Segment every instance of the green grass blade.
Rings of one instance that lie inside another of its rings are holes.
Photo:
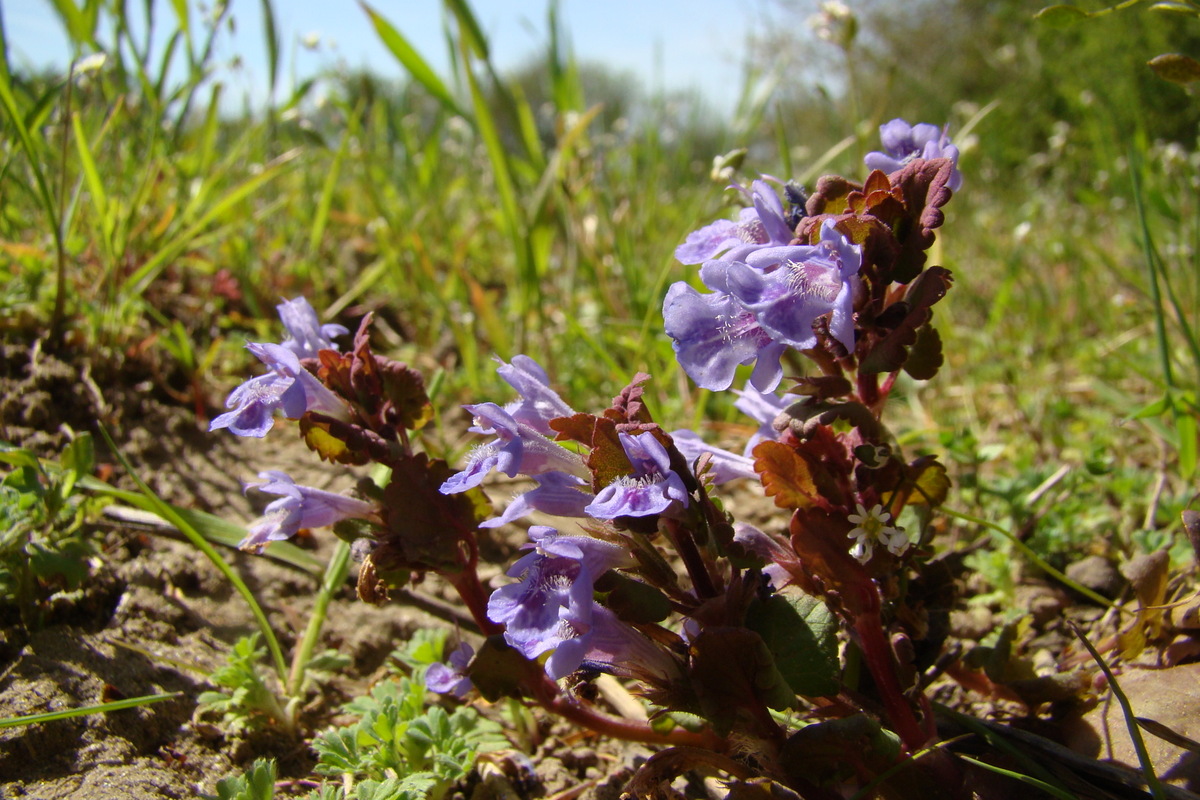
[[[22,148],[25,152],[38,190],[37,194],[43,209],[54,229],[58,233],[59,224],[58,207],[42,167],[43,156],[35,141],[33,134],[26,124],[25,118],[8,81],[0,81],[0,101],[12,124]]]
[[[274,100],[274,93],[278,85],[280,39],[271,0],[261,0],[261,8],[263,20],[265,41],[268,59],[269,89],[272,101]]]
[[[401,33],[382,16],[366,3],[360,0],[360,5],[369,18],[381,41],[406,70],[413,79],[428,91],[450,112],[465,118],[469,118],[446,86],[431,67]]]
[[[326,618],[329,603],[334,595],[344,584],[349,573],[351,558],[351,547],[349,543],[340,539],[326,569],[321,586],[318,591],[304,636],[294,654],[286,692],[289,697],[298,697],[306,669],[316,645],[321,629]]]
[[[140,477],[122,453],[118,449],[104,426],[100,425],[99,430],[113,454],[153,507],[154,512],[178,528],[195,548],[206,556],[244,599],[266,641],[281,685],[285,684],[288,670],[280,644],[261,606],[252,592],[242,579],[203,536],[167,503],[160,498]]]
[[[9,65],[7,37],[3,19],[3,14],[0,14],[0,83],[11,84],[11,71]]]
[[[113,230],[112,221],[109,215],[109,203],[107,194],[79,115],[72,115],[72,122],[77,153],[101,228],[104,238],[103,244],[107,255],[111,257],[112,253]]]
[[[467,0],[445,0],[446,5],[458,21],[460,38],[464,39],[475,56],[485,61],[490,59],[488,44],[481,27]]]
[[[94,32],[95,14],[92,15],[92,25],[90,30],[86,5],[82,8],[76,6],[72,0],[52,0],[52,4],[73,45],[77,49],[82,45],[91,44],[94,40]]]
[[[1077,800],[1077,795],[1041,780],[1028,775],[999,767],[979,760],[963,754],[958,754],[959,758],[967,762],[989,771],[1037,788],[1061,800]]]
[[[1146,748],[1137,719],[1130,702],[1120,687],[1116,677],[1109,666],[1079,627],[1073,622],[1068,620],[1068,624],[1105,675],[1115,698],[1121,707],[1125,722],[1141,766],[1141,773],[1155,800],[1164,800],[1165,790],[1155,771],[1153,763]]]
[[[0,729],[47,722],[120,710],[148,705],[160,701],[178,698],[183,696],[184,692],[173,692],[163,694],[151,695],[125,699],[86,707],[4,719],[0,719]]]
[[[343,136],[342,140],[326,175],[310,229],[308,248],[310,255],[315,256],[323,238],[328,221],[343,162],[349,146],[352,136],[348,134]]]
[[[1004,537],[1037,567],[1068,587],[1106,608],[1118,609],[1113,602],[1092,590],[1072,580],[1043,559],[1025,543],[1012,533],[1001,526],[978,517],[942,506],[941,511],[953,517],[979,525]]]
[[[487,99],[470,65],[470,60],[466,51],[467,43],[460,41],[465,75],[470,91],[477,128],[485,146],[500,201],[500,210],[505,229],[512,243],[517,261],[521,303],[518,309],[518,313],[536,305],[541,289],[525,231],[524,219],[519,205],[508,151],[504,145]]]

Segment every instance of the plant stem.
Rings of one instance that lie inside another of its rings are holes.
[[[56,256],[55,298],[50,327],[50,340],[55,347],[62,345],[62,328],[65,314],[66,274],[67,262],[65,248],[66,230],[66,200],[68,179],[67,154],[71,122],[75,63],[73,60],[68,75],[62,124],[63,124],[61,147],[61,171],[58,202],[58,213],[53,221]],[[28,156],[33,159],[34,155],[31,151]]]
[[[468,549],[466,562],[457,574],[442,574],[453,585],[485,637],[504,632],[503,626],[490,620],[487,615],[487,594],[479,579],[477,570],[478,558],[478,545],[473,539],[466,539],[465,543]]]
[[[345,582],[349,569],[351,547],[345,540],[339,540],[337,547],[326,569],[322,583],[315,599],[314,607],[303,638],[294,653],[285,692],[290,697],[296,697],[300,691],[306,668],[311,657],[327,614],[328,605],[333,595]]]
[[[858,615],[854,622],[855,631],[858,635],[865,663],[874,681],[889,721],[909,752],[914,754],[925,747],[929,738],[917,721],[911,706],[905,697],[896,677],[896,667],[891,647],[886,638],[878,611],[871,610]]]
[[[710,730],[690,731],[678,728],[663,732],[656,730],[645,723],[611,716],[584,705],[561,693],[555,683],[543,673],[541,684],[536,691],[538,702],[545,709],[576,724],[601,734],[628,741],[655,744],[697,747],[716,752],[723,752],[728,749],[728,742]]]
[[[702,557],[690,532],[682,528],[677,520],[663,518],[677,552],[683,561],[694,588],[698,595],[704,599],[715,597],[718,593]]]

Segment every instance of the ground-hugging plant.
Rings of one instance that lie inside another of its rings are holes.
[[[418,800],[438,800],[472,770],[478,754],[510,746],[498,724],[481,716],[472,706],[462,705],[450,712],[427,703],[426,671],[441,658],[448,631],[418,630],[403,647],[396,649],[391,660],[403,664],[364,695],[344,704],[343,713],[356,717],[356,721],[320,732],[311,743],[318,760],[313,770],[323,781],[307,796],[312,800]],[[217,711],[227,706],[225,727],[253,727],[259,719],[278,715],[277,702],[255,674],[253,664],[264,654],[255,648],[254,636],[239,641],[222,676],[214,675],[213,681],[233,692],[199,700]],[[275,762],[260,759],[244,774],[218,783],[218,800],[267,800],[274,796]]]
[[[0,596],[14,598],[26,629],[40,626],[44,602],[54,591],[79,589],[89,574],[89,559],[96,550],[87,536],[85,525],[106,501],[77,491],[79,480],[89,475],[94,465],[93,439],[83,433],[68,445],[57,459],[41,459],[31,450],[0,443],[0,462],[10,467],[0,480]]]
[[[684,265],[698,265],[702,292],[686,281],[670,287],[663,306],[665,328],[684,371],[703,389],[729,391],[743,365],[754,365],[736,404],[762,426],[740,454],[710,446],[691,430],[664,430],[643,400],[641,373],[600,413],[577,412],[560,397],[535,359],[519,354],[497,368],[520,399],[467,405],[477,433],[489,437],[458,471],[414,447],[414,436],[433,416],[420,373],[372,352],[367,315],[344,353],[332,341],[346,330],[324,325],[303,299],[279,305],[287,340],[246,345],[270,370],[237,387],[212,426],[250,437],[266,436],[280,411],[322,459],[340,464],[385,466],[391,478],[382,485],[363,481],[357,498],[298,485],[280,471],[263,472],[259,489],[277,496],[241,546],[254,551],[305,528],[332,525],[360,554],[359,596],[377,603],[421,573],[438,573],[455,588],[485,640],[476,652],[464,644],[426,676],[433,691],[515,698],[605,735],[671,747],[649,762],[632,784],[639,794],[691,767],[717,768],[749,792],[788,791],[815,798],[841,796],[836,787],[940,785],[954,795],[965,793],[961,765],[940,749],[933,710],[917,676],[938,655],[940,636],[929,622],[931,586],[922,569],[934,553],[927,526],[950,488],[944,467],[931,455],[906,458],[882,418],[901,371],[921,381],[934,377],[943,359],[931,312],[952,285],[949,270],[926,262],[945,205],[962,185],[957,151],[940,127],[895,120],[881,127],[883,150],[868,155],[865,182],[825,176],[811,192],[764,178],[738,188],[748,203],[736,220],[719,220],[689,235],[675,255]],[[479,578],[478,532],[522,519],[533,511],[563,519],[557,526],[532,525],[524,555],[506,570],[512,581],[489,593]],[[631,681],[654,710],[649,723],[615,717],[589,701],[577,687],[604,672]],[[738,479],[759,480],[781,516],[777,526],[765,531],[735,520],[716,494],[721,484]],[[360,763],[351,743],[397,741],[389,715],[404,702],[383,696],[371,727],[324,738],[318,749]],[[494,516],[482,485],[494,469],[535,484]],[[805,359],[816,367],[808,376],[784,379],[784,370]],[[674,719],[700,719],[686,728]]]

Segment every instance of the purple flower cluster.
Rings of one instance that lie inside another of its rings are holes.
[[[522,578],[519,582],[502,587],[492,594],[488,607],[489,618],[506,626],[505,640],[531,660],[551,651],[546,667],[548,675],[557,679],[577,669],[587,655],[590,641],[603,614],[593,599],[594,582],[601,574],[618,565],[632,565],[631,557],[623,547],[586,536],[564,536],[552,527],[534,526],[529,529],[531,552],[514,563],[507,575]]]
[[[463,492],[480,485],[493,469],[512,477],[521,475],[533,478],[538,486],[514,498],[500,516],[483,522],[480,527],[497,527],[536,511],[557,516],[586,517],[606,521],[625,516],[679,515],[688,504],[688,494],[681,477],[671,469],[669,453],[652,433],[617,435],[632,468],[631,474],[616,479],[593,496],[587,479],[591,476],[581,456],[548,439],[550,420],[576,413],[549,387],[546,373],[531,357],[515,356],[511,364],[502,363],[498,371],[522,396],[503,408],[491,402],[464,406],[476,419],[471,431],[497,437],[471,451],[464,469],[448,478],[440,488],[445,495]]]
[[[902,119],[894,119],[879,128],[884,152],[869,152],[863,160],[869,169],[882,171],[889,174],[896,172],[915,159],[948,158],[956,165],[947,186],[953,191],[958,191],[962,184],[962,177],[957,167],[959,149],[951,143],[945,129],[926,123],[911,125]]]
[[[472,431],[496,437],[470,454],[465,468],[445,481],[440,490],[448,495],[478,486],[492,469],[533,478],[537,486],[514,498],[500,516],[483,522],[480,527],[496,527],[534,512],[606,522],[623,517],[684,516],[691,499],[682,477],[672,469],[670,453],[653,432],[617,434],[631,471],[593,493],[584,459],[549,439],[551,419],[576,413],[551,389],[545,372],[530,357],[516,356],[510,365],[502,362],[498,371],[518,392],[521,398],[502,408],[492,402],[465,406],[476,417]],[[671,663],[652,643],[593,599],[594,582],[604,571],[633,564],[628,548],[589,536],[566,536],[549,526],[532,526],[530,550],[507,573],[521,580],[494,591],[488,606],[488,618],[505,626],[505,640],[531,660],[550,652],[545,669],[552,678],[564,677],[586,661],[614,671],[663,673]],[[438,686],[458,686],[450,677],[461,674],[451,662],[434,673]]]
[[[281,411],[286,418],[297,419],[310,411],[346,421],[350,418],[345,403],[303,366],[300,359],[314,357],[320,349],[338,349],[328,337],[346,333],[347,329],[340,325],[320,325],[316,313],[305,298],[301,297],[276,306],[290,337],[281,344],[248,342],[246,348],[271,370],[266,373],[249,379],[234,389],[226,400],[226,407],[232,410],[215,417],[210,424],[210,431],[226,427],[237,436],[263,438],[273,426],[275,411]]]
[[[817,245],[781,243],[774,239],[752,245],[711,248],[702,254],[698,247],[688,251],[689,258],[701,254],[710,256],[701,266],[700,279],[712,292],[704,295],[682,281],[669,288],[663,310],[666,331],[672,339],[677,358],[690,377],[702,388],[721,390],[731,387],[736,366],[756,362],[749,384],[761,392],[771,392],[783,377],[780,359],[787,348],[808,349],[818,344],[813,322],[829,314],[829,334],[851,352],[854,347],[853,309],[857,274],[862,262],[861,249],[835,228],[833,220],[824,221]],[[755,210],[765,229],[776,231],[784,224],[782,206],[776,197],[774,204],[756,203]]]

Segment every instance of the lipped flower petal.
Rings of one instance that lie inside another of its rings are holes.
[[[337,345],[332,342],[333,337],[348,334],[348,329],[340,324],[321,324],[315,310],[306,298],[302,296],[291,300],[286,300],[275,307],[290,337],[281,344],[301,358],[316,358],[319,351],[323,349],[338,350]]]
[[[670,288],[665,299],[663,311],[666,332],[670,336],[677,359],[684,370],[701,388],[717,391],[728,389],[732,384],[737,366],[758,361],[750,382],[761,391],[772,391],[782,378],[781,358],[786,346],[774,340],[750,311],[731,295],[721,292],[702,294],[686,283],[678,282]]]
[[[288,539],[301,529],[329,526],[345,519],[374,517],[377,513],[375,504],[312,487],[297,484],[285,472],[272,470],[259,473],[260,482],[248,484],[247,488],[281,496],[267,505],[262,518],[249,528],[249,535],[238,544],[240,549],[257,552],[269,542]]]
[[[917,158],[927,159],[944,158],[950,159],[955,166],[947,186],[954,192],[961,188],[963,180],[960,172],[957,168],[959,149],[951,143],[945,129],[926,123],[911,125],[898,117],[879,127],[881,139],[884,150],[868,153],[864,159],[866,166],[873,170],[877,169],[889,174],[897,171]]]

